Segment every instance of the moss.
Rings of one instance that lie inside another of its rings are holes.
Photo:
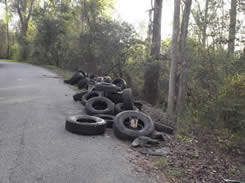
[[[168,176],[175,177],[180,177],[184,176],[184,169],[182,168],[168,168],[167,171]]]
[[[163,157],[159,159],[155,164],[156,166],[162,169],[163,168],[167,167],[168,165],[168,159],[165,157]]]

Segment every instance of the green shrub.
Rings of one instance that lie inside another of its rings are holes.
[[[12,46],[11,47],[11,59],[17,61],[19,61],[21,59],[20,48],[19,44],[17,43],[16,43]]]

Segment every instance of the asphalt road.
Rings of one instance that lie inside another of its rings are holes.
[[[95,137],[91,136],[81,136],[69,133],[64,128],[66,115],[81,114],[83,109],[80,103],[76,103],[72,100],[72,96],[75,92],[70,86],[66,85],[54,74],[42,68],[24,64],[0,62],[0,183],[139,183],[155,182],[155,179],[143,173],[136,173],[135,166],[129,162],[128,157],[129,153],[127,144],[121,142],[110,134]]]

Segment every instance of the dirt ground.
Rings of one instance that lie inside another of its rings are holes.
[[[139,153],[137,149],[132,149],[136,154],[132,160],[136,164],[140,165],[144,171],[157,176],[162,182],[177,183],[220,183],[225,182],[224,179],[228,179],[241,181],[245,181],[245,152],[239,149],[231,149],[218,141],[216,136],[207,130],[204,129],[199,131],[198,135],[189,137],[170,135],[165,134],[164,137],[165,141],[160,143],[160,144],[157,148],[167,147],[170,149],[170,153],[165,156],[161,156],[144,155]],[[144,105],[143,111],[152,117],[156,121],[161,121],[170,126],[172,122],[163,121],[166,119],[166,115],[159,110],[155,109],[148,105]]]

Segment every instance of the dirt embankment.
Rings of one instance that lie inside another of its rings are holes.
[[[167,182],[180,183],[220,183],[225,182],[224,179],[230,179],[234,180],[245,181],[245,152],[238,149],[234,150],[228,148],[222,143],[218,139],[214,133],[204,129],[199,129],[198,135],[194,136],[193,135],[188,137],[179,135],[164,135],[165,141],[160,143],[160,147],[167,147],[171,150],[169,154],[161,157],[157,156],[147,156],[139,154],[136,156],[134,162],[138,164],[147,172],[157,176],[165,182],[167,177]],[[147,114],[151,116],[154,121],[160,121],[170,126],[174,124],[166,119],[166,114],[159,109],[156,109],[147,104],[144,104],[143,111]]]

